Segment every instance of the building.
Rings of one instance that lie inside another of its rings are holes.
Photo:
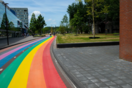
[[[6,6],[5,8],[5,2],[1,0],[0,1],[0,34],[1,32],[2,36],[6,36],[6,28],[5,30],[6,25],[5,21],[2,20],[5,19],[2,17],[5,17],[5,10],[6,8],[6,12],[8,21],[7,25],[8,29],[10,35],[8,36],[13,36],[14,31],[15,33],[18,32],[20,33],[18,34],[22,34],[25,30],[27,30],[28,27],[18,18],[14,15],[16,13],[13,13],[10,9],[10,7]],[[10,30],[8,26],[9,26],[10,23],[13,23],[14,28],[15,26],[15,32],[14,30]],[[3,25],[4,27],[1,26]],[[2,23],[3,21],[3,24]]]
[[[14,11],[15,11],[17,18],[18,18],[28,26],[28,8],[10,8]]]
[[[119,53],[119,55],[121,59],[126,59],[124,60],[132,61],[132,0],[120,0],[120,43],[119,50],[120,48]]]

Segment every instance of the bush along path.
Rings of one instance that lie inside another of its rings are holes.
[[[0,88],[66,88],[66,86],[61,78],[58,73],[52,61],[50,53],[50,47],[55,37],[51,36],[53,37],[45,37],[41,39],[28,43],[12,49],[9,49],[11,50],[5,53],[1,54],[0,55]]]

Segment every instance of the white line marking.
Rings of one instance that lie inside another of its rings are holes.
[[[1,67],[0,71],[4,70],[2,69]]]

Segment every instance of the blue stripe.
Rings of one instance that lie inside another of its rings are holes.
[[[44,38],[38,41],[24,47],[18,50],[7,56],[1,60],[0,61],[0,68],[4,65],[11,59],[18,54],[27,48],[35,44],[41,42],[39,41],[43,41],[49,38],[49,37],[45,38]]]

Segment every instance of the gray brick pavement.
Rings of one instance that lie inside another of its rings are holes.
[[[114,46],[104,46],[92,47],[74,48],[67,48],[57,49],[53,49],[55,55],[57,59],[68,74],[72,76],[72,78],[74,78],[77,80],[74,80],[76,83],[81,85],[81,88],[132,88],[132,63],[121,59],[119,59],[119,46],[118,45]]]

